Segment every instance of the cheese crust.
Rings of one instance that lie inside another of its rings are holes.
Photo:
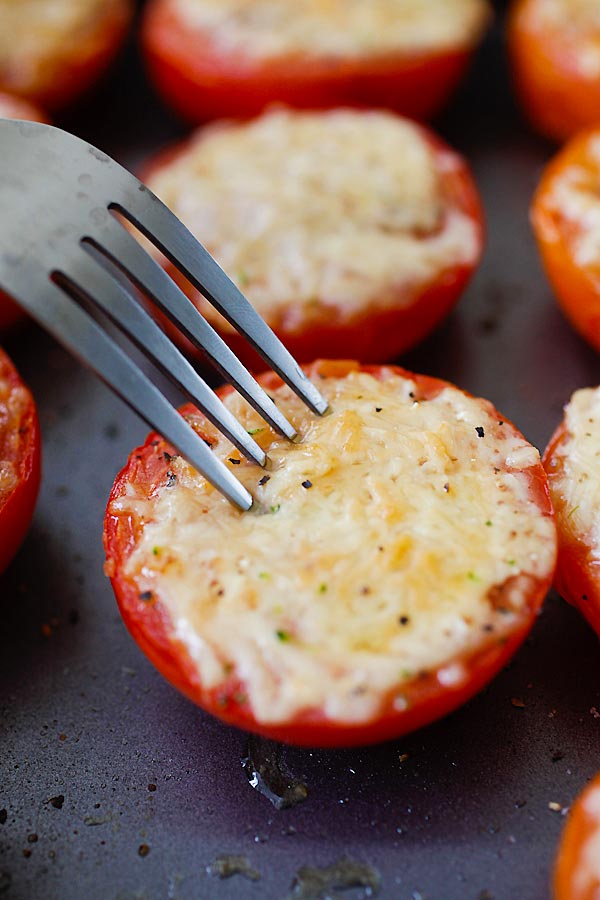
[[[440,685],[455,687],[469,680],[466,658],[505,639],[528,615],[532,583],[549,578],[555,562],[555,527],[531,493],[531,467],[539,467],[539,455],[510,424],[499,421],[493,406],[447,385],[427,399],[409,373],[383,368],[381,378],[360,370],[318,381],[331,412],[317,419],[284,386],[273,391],[276,401],[298,430],[301,440],[293,444],[278,438],[236,394],[228,394],[226,404],[270,455],[266,473],[245,461],[221,435],[202,426],[215,451],[257,498],[250,514],[238,512],[180,458],[171,459],[168,479],[149,496],[130,485],[110,502],[109,515],[132,517],[142,531],[123,568],[143,596],[148,592],[165,608],[173,625],[173,638],[184,646],[205,689],[217,688],[233,670],[244,685],[257,722],[280,723],[307,710],[321,709],[330,721],[354,725],[370,721],[395,691],[395,709],[404,709],[403,685],[434,672]]]
[[[600,503],[600,388],[588,388],[576,391],[565,408],[565,438],[558,443],[552,454],[552,459],[560,462],[560,466],[554,465],[550,488],[558,506],[563,512],[569,530],[588,547],[590,562],[600,562],[600,524],[597,513]]]
[[[389,113],[342,110],[328,113],[271,112],[248,124],[207,128],[171,161],[159,166],[146,179],[150,188],[173,210],[208,249],[268,323],[288,333],[299,333],[313,322],[330,321],[352,322],[368,312],[409,305],[442,273],[455,266],[473,266],[478,257],[480,245],[478,226],[467,214],[451,206],[440,187],[441,175],[461,169],[464,163],[450,151],[436,151],[420,127]],[[198,301],[203,314],[225,331],[233,330],[201,297]]]
[[[585,145],[585,165],[571,163],[553,176],[550,191],[544,204],[549,211],[569,223],[569,242],[572,249],[574,261],[581,267],[600,266],[600,198],[598,192],[598,182],[600,175],[600,132],[590,136]]]
[[[28,391],[22,386],[16,386],[13,380],[9,380],[0,376],[0,507],[18,483],[19,474],[14,461],[18,459],[18,451],[22,439],[15,424],[21,422],[29,399]]]
[[[533,30],[547,34],[549,39],[555,46],[564,48],[568,55],[567,64],[574,66],[583,75],[590,78],[600,77],[600,6],[593,0],[534,0],[525,7],[523,15],[524,24]]]
[[[490,8],[485,0],[356,0],[220,0],[172,0],[179,18],[210,36],[211,43],[220,51],[260,60],[286,56],[349,58],[355,59],[404,54],[471,48],[478,40],[490,17]]]
[[[97,52],[99,35],[107,22],[125,20],[130,14],[131,0],[0,0],[0,82],[5,90],[28,96],[36,96],[44,93],[52,81],[72,59],[83,59]]]

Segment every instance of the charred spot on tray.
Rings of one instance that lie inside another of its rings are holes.
[[[55,796],[49,799],[48,803],[56,809],[62,809],[64,802],[65,798],[63,794]]]
[[[141,857],[145,857],[149,854],[150,850],[150,848],[146,843],[142,844],[138,847],[138,855]]]
[[[6,809],[0,809],[0,824],[4,824],[6,823],[8,814]]]
[[[233,855],[221,855],[214,860],[206,869],[208,874],[222,879],[226,879],[236,875],[241,875],[252,881],[256,881],[260,880],[260,873],[251,867],[248,861],[245,857]]]

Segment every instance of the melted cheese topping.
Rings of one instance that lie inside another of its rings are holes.
[[[575,262],[582,267],[600,265],[600,133],[589,138],[586,145],[586,153],[588,165],[570,165],[554,176],[548,198],[548,206],[551,211],[570,222],[574,227],[569,239]]]
[[[591,78],[600,76],[600,6],[596,0],[535,0],[529,6],[528,19],[541,31],[551,34],[553,39],[562,45],[568,47],[572,60],[583,74]]]
[[[439,163],[418,126],[387,113],[343,111],[325,114],[272,112],[248,125],[213,128],[203,132],[173,163],[165,165],[147,180],[150,187],[176,213],[234,279],[263,317],[292,331],[314,318],[322,319],[333,306],[347,321],[367,310],[407,304],[442,271],[457,264],[475,262],[480,248],[476,227],[466,214],[446,211],[439,184],[440,172],[458,168],[458,158],[448,151]],[[201,311],[214,321],[218,316],[208,303]],[[219,318],[222,328],[232,328]]]
[[[433,399],[419,402],[415,382],[394,373],[382,381],[357,371],[344,378],[330,377],[318,382],[332,409],[324,418],[314,417],[285,387],[273,392],[278,404],[295,425],[302,439],[294,444],[278,438],[236,394],[227,398],[228,406],[269,453],[269,474],[244,461],[225,439],[215,433],[215,451],[257,498],[251,513],[240,513],[178,457],[171,462],[172,476],[148,501],[131,489],[112,504],[111,513],[135,516],[143,521],[143,533],[125,568],[141,591],[151,590],[168,609],[176,638],[186,646],[206,687],[218,687],[232,668],[247,686],[249,700],[258,721],[277,723],[305,709],[320,707],[336,722],[366,722],[377,713],[386,694],[397,689],[397,706],[405,704],[401,686],[424,671],[436,671],[441,685],[460,684],[468,674],[460,661],[463,655],[501,639],[523,618],[532,577],[547,578],[555,562],[555,534],[552,519],[542,516],[530,496],[526,468],[539,464],[538,452],[494,417],[491,405],[449,386]]]
[[[589,548],[591,557],[600,560],[600,524],[597,513],[600,503],[600,388],[575,391],[565,410],[565,422],[570,438],[561,443],[553,456],[561,458],[562,472],[552,480],[551,491],[565,507],[569,528],[582,539]]]
[[[5,88],[20,93],[34,93],[41,88],[45,87],[55,72],[65,67],[65,61],[86,54],[88,43],[95,40],[100,27],[120,10],[129,5],[129,0],[0,0],[0,80]]]
[[[174,0],[178,15],[193,28],[198,28],[209,33],[212,41],[223,51],[261,59],[291,54],[339,57],[368,57],[392,54],[471,47],[478,39],[489,18],[490,10],[485,0],[362,0],[234,0]]]
[[[28,395],[25,387],[16,387],[0,376],[0,505],[16,486],[18,479],[18,474],[14,464],[18,450],[20,437],[15,427],[15,422],[19,422],[28,400]]]

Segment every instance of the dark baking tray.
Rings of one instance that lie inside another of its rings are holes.
[[[295,876],[305,866],[325,867],[345,857],[372,867],[381,879],[380,897],[406,900],[546,900],[552,861],[564,817],[548,803],[567,807],[600,765],[600,654],[596,637],[573,610],[552,593],[528,641],[511,665],[481,695],[446,720],[394,743],[342,752],[283,749],[280,761],[310,792],[304,803],[280,811],[250,786],[242,766],[247,736],[206,716],[162,680],[127,635],[102,568],[101,528],[104,505],[114,475],[145,430],[138,420],[37,328],[31,325],[6,344],[38,398],[44,435],[44,481],[33,527],[19,555],[0,581],[2,620],[0,628],[0,894],[12,898],[120,898],[259,898],[269,900],[302,895]],[[484,264],[458,308],[429,340],[401,360],[407,367],[444,377],[492,400],[539,448],[544,446],[572,389],[600,381],[600,361],[562,320],[541,272],[527,220],[529,197],[551,148],[528,133],[511,100],[498,30],[488,39],[462,92],[438,127],[471,161],[485,200],[489,233]],[[145,84],[133,44],[103,90],[66,125],[130,165],[184,130],[160,106]],[[220,879],[209,867],[222,853],[245,857],[258,876]],[[358,888],[342,896],[365,897],[370,891]]]

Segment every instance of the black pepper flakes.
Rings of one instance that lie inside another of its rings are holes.
[[[375,407],[375,412],[378,413],[382,411],[382,407]]]
[[[404,626],[408,625],[410,620],[409,616],[405,615],[401,615],[398,620],[400,625]]]
[[[228,460],[231,464],[236,465],[240,465],[241,461],[240,459],[233,458],[229,458]]]
[[[309,479],[307,479],[302,482],[302,486],[303,488],[308,490],[308,489],[312,488],[313,484],[312,483]]]
[[[145,591],[144,591],[139,594],[139,599],[146,602],[151,601],[153,598],[153,592],[149,590]]]
[[[478,425],[475,429],[477,434],[479,438],[483,438],[485,436],[485,432],[483,427]]]
[[[269,475],[265,475],[263,476],[262,476],[258,483],[259,487],[264,485],[270,480],[271,476]]]
[[[167,470],[167,478],[166,487],[169,488],[173,487],[177,482],[177,475],[171,470]]]

